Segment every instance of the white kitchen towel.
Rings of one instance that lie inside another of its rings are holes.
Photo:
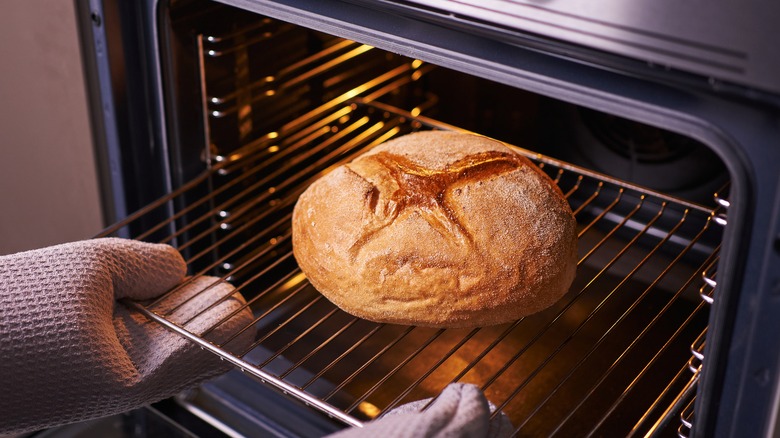
[[[501,438],[511,436],[513,431],[511,423],[504,414],[500,413],[490,420],[491,413],[495,408],[488,401],[478,387],[470,384],[457,383],[448,385],[428,409],[420,410],[429,404],[430,399],[421,400],[403,405],[391,411],[380,419],[366,423],[364,427],[346,429],[331,435],[330,438],[350,438],[381,437],[404,438],[459,437],[467,438],[480,437]]]
[[[186,265],[180,254],[171,246],[114,238],[104,238],[64,244],[0,257],[0,433],[17,433],[119,413],[168,397],[207,378],[225,372],[229,367],[215,356],[124,305],[119,299],[148,300],[176,288],[161,306],[161,312],[183,303],[170,317],[179,324],[204,311],[185,326],[198,335],[246,303],[232,286],[213,277],[186,278]],[[218,342],[252,321],[251,311],[245,308],[208,335],[208,339]],[[252,342],[255,333],[249,330],[229,344],[238,350]],[[211,308],[207,307],[224,297],[228,298]]]

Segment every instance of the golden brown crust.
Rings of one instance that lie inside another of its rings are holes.
[[[559,188],[537,166],[498,142],[481,137],[442,131],[428,131],[402,136],[377,147],[315,182],[301,196],[293,212],[293,245],[295,258],[313,286],[344,311],[372,321],[438,327],[468,327],[492,325],[511,321],[553,305],[568,289],[576,271],[576,222]]]

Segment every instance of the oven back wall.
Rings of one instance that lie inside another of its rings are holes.
[[[101,211],[74,7],[73,0],[3,0],[3,12],[0,16],[0,88],[0,198],[0,254],[4,254],[94,236],[102,227]]]

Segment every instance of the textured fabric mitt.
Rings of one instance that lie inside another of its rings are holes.
[[[429,407],[423,410],[429,404],[430,399],[420,400],[403,405],[391,411],[382,418],[368,423],[362,428],[351,428],[332,434],[328,438],[351,438],[374,437],[414,438],[448,437],[477,438],[475,437],[496,438],[510,437],[513,431],[512,424],[504,414],[500,413],[491,420],[491,413],[496,409],[476,386],[468,384],[449,384]]]
[[[238,311],[245,302],[232,286],[209,276],[185,280],[186,265],[179,253],[169,246],[112,238],[71,243],[0,257],[0,413],[0,433],[17,433],[114,414],[168,397],[204,379],[226,371],[226,363],[122,304],[119,299],[148,300],[177,287],[155,311],[175,310],[169,318],[181,324],[196,315],[185,327],[198,335],[235,311],[235,315],[209,333],[207,339],[218,342],[252,321],[251,310]],[[248,330],[227,345],[238,349],[250,342],[255,334]],[[208,307],[225,296],[224,302]]]

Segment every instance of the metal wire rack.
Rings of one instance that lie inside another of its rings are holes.
[[[692,435],[695,414],[696,392],[698,387],[700,375],[704,366],[707,328],[695,339],[690,348],[691,356],[688,362],[688,369],[692,374],[689,381],[667,411],[666,415],[660,418],[652,430],[658,429],[660,424],[664,424],[670,421],[671,415],[679,413],[679,425],[677,429],[677,435],[681,438],[686,438]],[[716,269],[719,258],[716,250],[716,255],[713,259],[702,271],[702,284],[699,290],[699,296],[705,304],[710,305],[715,301],[717,283],[716,276]],[[727,211],[730,206],[728,196],[729,182],[713,195],[716,207],[713,211],[714,222],[722,226],[727,225]]]
[[[691,392],[685,373],[692,343],[700,338],[707,325],[708,307],[699,297],[702,272],[714,269],[721,227],[713,225],[713,209],[656,193],[519,148],[518,152],[531,158],[561,187],[579,223],[579,271],[569,293],[549,309],[506,325],[468,329],[435,329],[374,323],[349,316],[327,301],[306,280],[291,254],[290,216],[297,197],[310,183],[341,163],[393,137],[421,129],[459,129],[378,103],[357,99],[323,107],[317,112],[216,161],[209,170],[183,187],[102,233],[174,244],[187,259],[192,276],[215,275],[232,283],[245,298],[256,319],[240,332],[255,331],[253,344],[236,348],[229,341],[215,344],[188,330],[187,323],[174,323],[164,309],[166,295],[150,303],[126,303],[260,380],[349,425],[358,426],[406,402],[435,396],[450,382],[474,383],[512,421],[518,435],[623,435],[652,433],[664,425],[681,390]],[[165,217],[156,226],[140,226],[144,219],[157,214]]]

